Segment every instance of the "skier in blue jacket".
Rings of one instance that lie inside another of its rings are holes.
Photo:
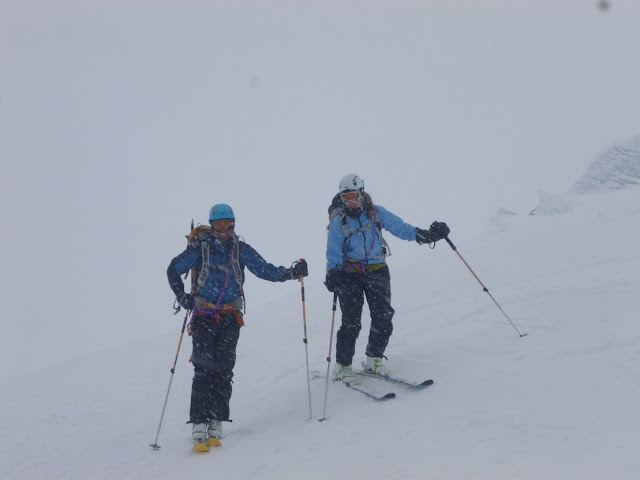
[[[369,194],[365,193],[363,180],[357,175],[348,173],[340,182],[339,190],[329,210],[331,220],[329,225],[326,255],[327,261],[326,288],[338,295],[342,316],[342,322],[337,334],[335,378],[348,383],[357,383],[351,366],[355,350],[355,346],[361,327],[362,308],[366,297],[371,316],[371,325],[366,352],[365,370],[382,375],[390,373],[382,359],[393,330],[392,320],[394,313],[391,303],[390,272],[385,260],[390,251],[382,236],[382,228],[401,239],[422,244],[435,242],[446,237],[450,231],[445,222],[434,222],[428,231],[409,225],[382,206],[374,205]]]
[[[230,206],[225,204],[217,204],[211,208],[209,218],[212,232],[203,234],[182,253],[172,260],[167,271],[168,281],[181,307],[193,311],[191,330],[193,338],[192,362],[194,367],[191,398],[190,419],[193,441],[197,444],[207,442],[209,438],[220,438],[222,432],[221,421],[229,421],[229,403],[232,392],[233,369],[236,361],[236,348],[243,319],[244,294],[243,289],[245,267],[259,278],[274,282],[282,282],[308,275],[307,263],[302,259],[291,268],[277,267],[267,262],[248,244],[239,240],[235,233],[235,216]],[[185,293],[184,286],[181,276],[195,267],[191,293]]]

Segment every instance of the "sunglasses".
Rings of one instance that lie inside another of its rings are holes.
[[[359,199],[360,197],[360,193],[356,191],[357,192],[350,192],[341,194],[341,198],[344,203],[355,201]]]
[[[212,228],[219,232],[222,231],[226,231],[231,230],[233,229],[235,224],[234,220],[230,219],[222,219],[220,220],[216,220],[211,222],[211,224]]]

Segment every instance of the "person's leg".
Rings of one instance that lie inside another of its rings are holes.
[[[234,314],[221,314],[219,324],[210,316],[196,317],[193,323],[193,349],[192,362],[194,366],[194,375],[192,387],[190,423],[208,423],[212,420],[225,421],[229,419],[229,403],[232,392],[233,369],[236,361],[236,348],[239,335],[240,327]]]
[[[366,272],[363,281],[363,285],[371,316],[371,326],[369,334],[368,343],[365,354],[369,357],[382,357],[388,344],[391,335],[393,331],[393,325],[392,320],[395,312],[391,305],[391,298],[390,275],[388,267],[384,267],[380,269]]]
[[[356,273],[352,273],[347,275],[342,289],[338,295],[342,314],[342,318],[341,325],[337,333],[336,348],[336,361],[338,364],[350,366],[352,362],[355,351],[355,346],[361,327],[361,322],[362,310],[364,303],[364,295],[361,282],[362,275]]]

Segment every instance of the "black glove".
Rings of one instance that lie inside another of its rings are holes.
[[[450,230],[446,223],[434,221],[431,226],[430,230],[435,239],[435,241],[443,239],[449,235]]]
[[[439,222],[435,221],[437,222],[433,222],[429,230],[425,230],[418,228],[416,230],[416,242],[420,244],[429,243],[433,243],[446,237],[447,237],[450,232],[449,227],[443,222]]]
[[[287,271],[291,279],[299,279],[301,275],[304,277],[308,276],[308,266],[306,260],[302,259],[296,263],[289,269]]]
[[[429,230],[425,230],[418,228],[416,228],[416,242],[421,245],[425,243],[431,243],[435,242],[435,238],[434,240],[431,233]]]
[[[194,302],[192,294],[183,293],[183,294],[177,297],[176,297],[178,302],[182,308],[183,307],[186,310],[192,310],[194,307],[193,302]]]
[[[325,285],[329,292],[335,292],[339,293],[343,285],[344,278],[345,272],[337,269],[327,270]]]

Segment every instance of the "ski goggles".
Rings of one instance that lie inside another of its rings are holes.
[[[357,191],[351,192],[341,194],[341,198],[344,203],[355,201],[356,201],[361,198],[360,197],[360,192]]]
[[[213,229],[220,232],[225,231],[232,230],[234,227],[235,223],[233,219],[220,219],[222,220],[217,220],[211,221],[211,225]]]

